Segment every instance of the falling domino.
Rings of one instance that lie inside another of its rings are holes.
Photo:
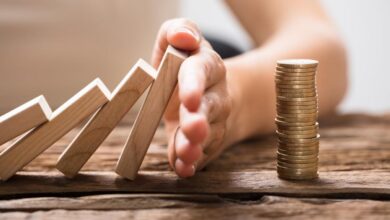
[[[52,112],[44,96],[41,95],[31,100],[9,112],[1,116],[0,117],[0,146],[6,142],[47,121],[48,121],[52,113]]]
[[[123,177],[133,180],[137,176],[138,171],[156,130],[170,98],[175,88],[177,81],[178,72],[181,64],[187,56],[173,48],[169,46],[163,58],[156,78],[150,89],[146,99],[136,119],[129,137],[121,154],[116,167],[116,173]]]
[[[153,81],[156,75],[156,70],[144,61],[140,59],[119,84],[111,95],[110,101],[103,106],[90,120],[62,154],[59,159],[56,168],[70,178],[74,177],[97,149],[111,132]]]
[[[96,79],[61,106],[53,113],[50,120],[29,132],[15,143],[3,151],[0,155],[0,179],[4,181],[8,179],[48,148],[88,116],[94,112],[109,100],[110,93],[104,84],[98,79]]]

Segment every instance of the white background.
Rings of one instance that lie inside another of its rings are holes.
[[[380,113],[390,111],[390,58],[389,54],[390,48],[390,1],[386,0],[323,0],[322,3],[326,10],[338,26],[348,49],[350,69],[350,75],[349,90],[346,98],[341,106],[342,112],[360,111]],[[220,0],[181,0],[181,16],[189,17],[199,24],[204,31],[212,35],[221,36],[244,49],[250,48],[250,43],[249,39],[230,12],[226,5]]]

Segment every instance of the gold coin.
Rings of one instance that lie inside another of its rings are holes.
[[[316,134],[318,133],[318,129],[306,130],[297,131],[295,130],[288,130],[278,129],[275,131],[283,134],[286,135],[301,135],[312,134]]]
[[[287,168],[302,169],[314,169],[318,166],[318,162],[308,163],[288,163],[278,160],[276,165]]]
[[[286,138],[311,138],[316,137],[318,133],[302,134],[284,134],[280,132],[276,132],[279,137]]]
[[[314,154],[302,156],[293,156],[288,154],[284,154],[279,152],[277,152],[277,159],[281,159],[284,162],[290,163],[288,161],[292,161],[291,163],[311,163],[318,162],[318,154]]]
[[[278,113],[276,118],[277,118],[283,121],[292,122],[306,122],[313,121],[311,120],[317,121],[317,119],[318,115],[316,113],[310,114],[288,114]]]
[[[317,112],[318,108],[316,105],[286,105],[283,103],[279,104],[278,102],[276,106],[277,108],[277,110],[282,110],[291,111],[289,110],[293,111],[296,110],[294,111],[303,110],[316,110]]]
[[[275,91],[278,93],[290,93],[294,94],[311,93],[316,93],[317,95],[317,91],[316,88],[300,89],[295,89],[279,88],[277,86]]]
[[[281,84],[277,85],[278,88],[285,89],[312,89],[316,87],[316,85],[315,84],[311,85],[313,84],[305,85],[298,85],[294,84],[288,85],[279,85]]]
[[[300,144],[300,145],[288,143],[284,143],[279,141],[278,144],[278,149],[282,149],[286,151],[295,151],[293,152],[302,151],[312,151],[319,150],[319,143],[305,144]]]
[[[298,92],[294,93],[295,92],[282,92],[276,91],[276,95],[279,96],[285,97],[288,98],[316,98],[318,101],[318,97],[317,93],[313,92],[302,93]]]
[[[317,137],[313,138],[286,138],[278,136],[279,142],[281,142],[285,144],[312,144],[319,143],[319,135],[318,133]]]
[[[314,150],[304,150],[298,151],[290,150],[286,150],[282,148],[279,148],[278,151],[280,153],[293,156],[298,156],[315,155],[313,154],[318,155],[319,151],[318,149]]]
[[[318,178],[318,174],[306,175],[296,175],[284,174],[278,173],[278,177],[281,179],[292,181],[310,181],[314,180]]]
[[[306,159],[302,160],[303,159],[298,160],[289,158],[287,157],[277,156],[277,163],[282,166],[286,166],[289,167],[298,168],[316,166],[318,165],[318,157],[314,157],[310,159]]]
[[[279,138],[278,139],[278,147],[281,148],[288,150],[314,150],[318,148],[319,148],[319,141],[310,143],[299,143],[285,142]]]
[[[319,99],[316,97],[310,97],[296,98],[281,96],[277,96],[277,99],[282,101],[293,102],[299,102],[312,101],[316,101]]]
[[[309,80],[307,81],[299,81],[285,80],[275,79],[275,82],[277,86],[280,85],[315,85],[315,81],[314,80],[310,81]]]
[[[275,79],[289,81],[315,81],[316,78],[315,75],[311,76],[289,76],[278,74],[276,74],[275,77]]]
[[[319,152],[319,148],[310,150],[293,150],[281,148],[280,149],[279,147],[278,152],[288,155],[302,156],[303,155],[317,155],[318,157]]]
[[[286,114],[291,115],[309,114],[317,114],[318,116],[318,108],[314,107],[307,109],[291,109],[277,106],[276,111],[277,112],[279,116],[280,115]]]
[[[317,155],[318,158],[319,153],[318,149],[317,151],[313,150],[309,151],[308,150],[304,151],[292,151],[281,149],[280,151],[278,148],[278,152],[281,153],[286,154],[290,156],[308,156]]]
[[[317,69],[318,68],[308,68],[302,69],[286,68],[278,66],[276,66],[275,70],[276,72],[289,73],[316,73]]]
[[[315,153],[308,155],[292,155],[283,153],[278,151],[277,154],[278,157],[285,158],[293,160],[303,160],[310,159],[308,160],[313,159],[318,159],[318,155],[319,154]]]
[[[310,171],[304,170],[290,169],[288,168],[278,167],[277,170],[279,178],[290,180],[310,180],[318,178],[318,171],[316,170],[308,170]]]
[[[316,81],[314,80],[291,80],[281,79],[277,77],[274,80],[277,85],[292,85],[290,84],[305,85],[309,84],[311,85],[315,85]]]
[[[277,124],[277,128],[282,130],[297,131],[309,130],[318,129],[319,127],[319,125],[317,121],[315,124],[306,126],[294,126],[279,124]]]
[[[284,126],[290,126],[295,127],[304,126],[308,126],[315,125],[315,122],[290,122],[282,121],[276,118],[275,121],[278,124]]]
[[[301,77],[307,78],[311,78],[315,79],[316,77],[316,72],[288,72],[278,71],[278,69],[275,73],[275,78],[278,77],[296,77],[303,78]]]
[[[277,136],[278,144],[279,147],[286,148],[312,148],[319,147],[319,135],[318,133],[316,137],[306,138],[289,138],[285,137]]]
[[[294,113],[290,112],[286,113],[281,112],[277,114],[280,116],[286,118],[299,118],[304,117],[302,118],[312,117],[310,118],[315,117],[315,119],[318,115],[318,112],[308,113]]]
[[[297,118],[287,118],[279,116],[276,117],[276,118],[281,121],[282,121],[293,124],[298,123],[303,123],[314,124],[316,121],[316,117],[312,118],[306,117],[308,118],[295,117]]]
[[[277,108],[277,113],[280,114],[293,114],[291,115],[296,114],[314,114],[314,113],[318,115],[318,109],[303,109],[299,110],[289,109]]]
[[[290,68],[297,69],[297,68],[301,69],[312,68],[316,68],[318,65],[318,61],[310,59],[284,59],[286,60],[281,60],[277,61],[277,66],[286,68]]]
[[[280,100],[276,99],[277,103],[278,104],[286,106],[312,106],[316,107],[317,103],[318,104],[317,100],[313,101],[292,101]]]
[[[281,149],[278,149],[278,152],[281,153],[291,156],[308,156],[317,155],[318,157],[319,151],[320,150],[303,150],[297,151]]]
[[[277,92],[279,91],[276,92],[278,96],[282,96],[290,98],[298,98],[313,97],[317,97],[317,93],[313,92],[309,93],[299,93],[283,92]]]
[[[284,125],[287,125],[295,127],[304,126],[309,126],[314,125],[315,122],[313,121],[309,121],[305,122],[301,121],[296,122],[290,121],[283,121],[277,118],[278,122],[276,122]]]
[[[318,164],[313,166],[297,168],[298,167],[286,167],[280,164],[277,164],[277,170],[281,172],[281,173],[292,174],[305,174],[316,172],[318,172]]]

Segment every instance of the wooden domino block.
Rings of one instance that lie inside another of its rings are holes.
[[[44,96],[41,95],[5,114],[0,117],[0,145],[6,142],[47,121],[48,121],[52,113],[52,112]]]
[[[0,179],[4,181],[8,179],[49,147],[84,119],[94,112],[109,100],[110,93],[104,84],[98,79],[96,79],[61,106],[52,114],[50,121],[43,124],[29,132],[15,143],[3,151],[0,155]]]
[[[141,164],[164,112],[170,98],[174,90],[177,83],[177,78],[179,69],[186,56],[172,47],[168,47],[158,71],[157,76],[151,87],[146,99],[136,119],[129,137],[121,154],[116,167],[116,173],[128,179],[135,179]]]
[[[119,84],[113,92],[109,102],[104,105],[90,120],[63,153],[60,157],[56,167],[69,178],[74,177],[111,132],[153,81],[156,75],[156,70],[144,61],[140,59]]]

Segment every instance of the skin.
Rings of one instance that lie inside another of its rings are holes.
[[[319,3],[312,0],[294,0],[294,4],[288,4],[283,0],[260,0],[246,1],[228,0],[227,3],[251,37],[256,47],[250,51],[233,58],[222,60],[203,37],[196,24],[186,19],[175,19],[166,21],[162,26],[158,34],[152,56],[152,64],[157,67],[167,46],[171,45],[177,48],[188,52],[191,56],[183,62],[179,72],[178,85],[165,113],[164,118],[169,141],[168,148],[168,157],[170,165],[180,177],[190,177],[220,155],[226,148],[240,141],[253,137],[270,133],[275,130],[275,101],[274,69],[277,60],[289,58],[307,58],[319,60],[320,64],[317,73],[317,85],[319,100],[320,117],[324,117],[335,109],[344,96],[347,86],[347,63],[345,50],[335,27],[323,11]]]

